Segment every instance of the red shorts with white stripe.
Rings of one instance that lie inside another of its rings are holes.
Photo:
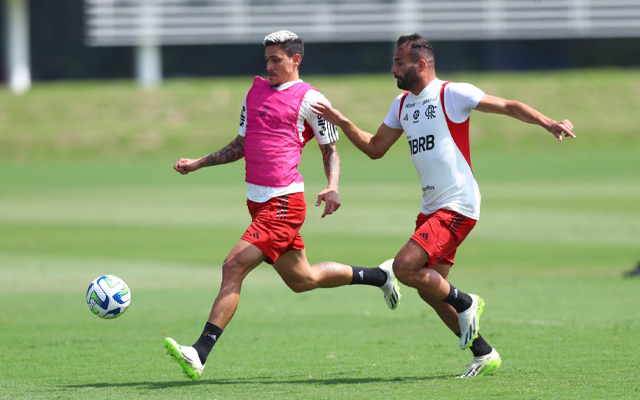
[[[476,220],[467,217],[454,211],[441,209],[431,214],[427,215],[420,213],[417,218],[415,234],[410,238],[416,242],[426,251],[429,256],[428,267],[438,264],[442,264],[453,265],[457,249],[476,224]]]
[[[253,221],[241,238],[257,247],[268,257],[265,263],[274,264],[280,256],[291,250],[301,250],[305,248],[304,243],[299,231],[306,217],[306,204],[304,193],[300,192],[272,198],[265,203],[257,203],[247,199],[247,205]]]

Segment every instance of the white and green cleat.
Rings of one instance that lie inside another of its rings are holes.
[[[384,285],[380,287],[384,294],[384,298],[387,304],[390,309],[395,310],[400,303],[401,296],[399,287],[398,282],[394,275],[392,266],[394,259],[390,259],[379,265],[379,268],[387,273],[387,280]]]
[[[472,305],[466,310],[464,312],[458,313],[458,319],[461,331],[459,347],[463,350],[471,346],[472,342],[477,338],[480,328],[480,317],[483,311],[485,304],[483,299],[474,294],[468,294],[472,299]]]
[[[484,356],[474,357],[471,362],[467,371],[464,375],[458,376],[458,378],[466,378],[471,377],[482,376],[496,369],[499,369],[501,365],[501,357],[495,349],[492,349],[491,353]]]
[[[181,346],[176,341],[171,338],[166,338],[164,341],[164,347],[166,348],[167,352],[181,367],[184,374],[190,379],[195,381],[201,377],[204,367],[199,358],[197,351],[192,346]]]

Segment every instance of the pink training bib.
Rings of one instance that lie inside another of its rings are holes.
[[[298,130],[298,118],[301,105],[307,91],[313,89],[308,83],[301,82],[283,90],[278,90],[271,87],[268,80],[256,76],[253,84],[246,97],[247,111],[247,126],[245,139],[246,182],[255,185],[279,188],[287,186],[294,182],[302,182],[303,178],[297,170],[305,143]]]

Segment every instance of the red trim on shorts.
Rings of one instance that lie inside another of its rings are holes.
[[[252,222],[243,235],[242,239],[252,244],[261,250],[267,258],[265,262],[272,264],[276,262],[279,257],[291,250],[302,250],[306,247],[299,231],[306,217],[306,204],[304,193],[300,192],[272,198],[265,202],[259,203],[247,200],[247,205],[252,218]]]
[[[440,209],[433,213],[428,215],[420,213],[417,218],[415,233],[410,238],[426,251],[429,256],[428,267],[438,264],[442,264],[453,265],[457,249],[473,228],[477,221],[451,210]]]

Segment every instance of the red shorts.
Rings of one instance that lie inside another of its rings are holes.
[[[241,238],[257,247],[267,256],[265,263],[274,264],[280,256],[291,250],[301,250],[305,248],[304,243],[299,231],[306,217],[306,204],[304,193],[300,192],[272,198],[265,203],[257,203],[247,199],[247,205],[253,221]]]
[[[427,215],[420,213],[417,218],[415,234],[410,238],[418,243],[429,255],[428,267],[438,264],[442,264],[453,265],[457,249],[473,228],[477,221],[467,217],[454,211],[441,209],[431,214]]]

